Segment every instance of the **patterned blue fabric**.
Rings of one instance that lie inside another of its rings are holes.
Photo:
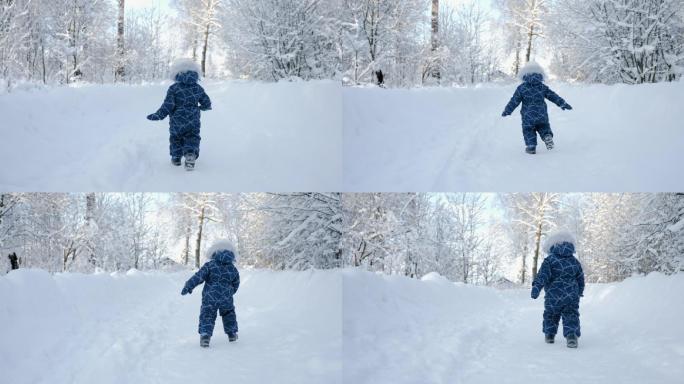
[[[583,271],[579,262],[574,256],[574,244],[567,242],[563,242],[551,246],[549,255],[545,258],[537,275],[532,285],[531,297],[535,299],[539,296],[541,290],[545,289],[545,308],[543,318],[543,333],[555,335],[557,333],[559,321],[563,319],[563,333],[564,337],[573,334],[580,337],[579,306],[579,299],[583,294],[585,284]]]
[[[211,101],[202,87],[198,84],[199,76],[194,70],[178,73],[175,78],[176,82],[169,88],[163,104],[158,111],[148,116],[148,120],[162,120],[170,115],[170,157],[178,158],[192,154],[196,159],[199,155],[200,135],[200,111],[211,110]]]
[[[569,104],[543,83],[543,75],[539,73],[528,73],[523,78],[523,83],[517,87],[516,91],[505,108],[501,116],[510,116],[520,103],[522,103],[521,111],[523,134],[526,146],[536,146],[537,142],[537,131],[543,139],[547,135],[554,136],[550,127],[545,99],[550,100],[564,110],[573,108]]]
[[[190,293],[199,284],[204,283],[202,294],[202,304],[200,312],[198,333],[212,335],[218,311],[222,317],[225,334],[237,333],[238,328],[233,300],[233,295],[237,292],[240,282],[239,272],[234,265],[235,257],[232,251],[226,250],[215,251],[211,257],[212,259],[203,265],[201,269],[187,281],[182,291],[183,295]]]

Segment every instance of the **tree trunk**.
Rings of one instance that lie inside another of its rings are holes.
[[[532,45],[532,41],[534,36],[534,26],[532,23],[529,28],[528,36],[528,40],[526,56],[526,63],[529,63],[531,56]]]
[[[198,268],[200,267],[200,254],[202,237],[203,227],[205,219],[205,207],[203,206],[200,213],[199,219],[199,223],[198,232],[196,240],[195,261],[195,267]]]
[[[43,84],[47,84],[46,64],[45,55],[45,46],[42,36],[41,38],[41,56],[42,72],[42,76]]]
[[[96,205],[96,197],[95,193],[88,193],[86,196],[86,204],[85,227],[86,231],[85,236],[86,236],[87,252],[88,253],[87,258],[88,263],[92,266],[96,266],[96,258],[92,244],[93,239],[92,238],[93,233],[92,226],[95,225],[94,220],[95,211]]]
[[[436,54],[439,48],[439,6],[439,0],[432,0],[431,21],[431,50],[434,56]],[[437,58],[432,64],[431,76],[439,81],[441,77],[440,68],[440,60]]]
[[[521,37],[518,32],[518,38],[517,36],[515,55],[514,66],[514,70],[515,76],[518,76],[520,70],[521,64],[521,60],[520,56],[521,50]]]
[[[187,265],[189,261],[189,251],[190,253],[189,245],[191,233],[191,229],[189,225],[187,226],[185,238],[185,243],[182,256],[183,258],[183,265]]]
[[[533,259],[532,280],[536,279],[537,273],[538,260],[540,251],[540,244],[542,232],[543,220],[543,215],[537,224],[537,227],[535,235],[535,249]]]
[[[202,53],[201,65],[202,75],[204,77],[206,77],[206,60],[208,47],[208,43],[210,32],[210,24],[208,21],[206,27],[204,34],[204,43]]]
[[[522,259],[521,276],[521,284],[525,285],[526,279],[526,270],[527,254],[528,250],[527,248],[527,244],[523,249]]]
[[[119,6],[117,25],[117,65],[115,69],[115,81],[123,81],[125,76],[125,31],[124,27],[125,19],[125,0],[118,0]]]

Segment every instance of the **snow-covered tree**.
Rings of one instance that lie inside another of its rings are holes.
[[[554,71],[565,77],[583,81],[612,83],[619,82],[631,84],[673,81],[681,77],[684,66],[684,2],[680,0],[557,0],[553,13],[551,31],[554,54]]]

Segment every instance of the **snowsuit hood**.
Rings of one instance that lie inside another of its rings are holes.
[[[566,242],[555,244],[550,248],[550,253],[559,257],[565,258],[569,257],[573,257],[575,252],[575,248],[573,244]]]
[[[199,81],[199,75],[197,72],[193,71],[184,71],[186,72],[181,72],[175,75],[175,81],[181,83],[188,85],[195,84]]]
[[[527,83],[534,84],[539,84],[543,82],[544,78],[542,74],[538,73],[531,73],[529,74],[525,74],[523,77],[523,81]]]
[[[234,253],[228,250],[222,250],[220,251],[216,251],[212,256],[212,260],[213,260],[220,264],[230,264],[234,263],[235,259]]]

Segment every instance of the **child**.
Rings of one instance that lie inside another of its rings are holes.
[[[567,348],[577,348],[580,333],[579,312],[579,299],[583,296],[584,286],[584,276],[582,268],[579,262],[573,255],[575,251],[575,239],[569,232],[558,232],[548,236],[544,245],[544,249],[549,255],[545,258],[537,275],[532,285],[531,298],[536,299],[539,295],[542,288],[546,291],[544,304],[543,327],[546,343],[553,343],[561,317],[563,321],[563,334],[567,341]]]
[[[190,293],[198,284],[205,283],[202,293],[202,303],[200,311],[199,322],[200,347],[208,347],[213,331],[218,311],[222,318],[224,331],[228,336],[231,343],[238,339],[238,328],[233,300],[233,295],[237,292],[240,282],[239,272],[234,265],[236,252],[232,244],[228,241],[219,241],[207,251],[210,261],[206,262],[198,272],[187,281],[181,293],[183,295]]]
[[[211,101],[202,87],[198,84],[199,76],[199,67],[195,62],[189,59],[182,59],[175,62],[171,69],[171,77],[175,82],[168,90],[163,104],[158,111],[148,116],[147,119],[154,121],[163,119],[170,115],[170,152],[172,165],[181,166],[181,157],[185,156],[185,166],[187,170],[193,170],[199,154],[200,136],[200,111],[211,110]]]
[[[545,76],[543,69],[536,62],[529,62],[520,71],[519,76],[523,82],[517,89],[502,114],[503,117],[511,115],[518,105],[522,102],[522,106],[521,110],[523,133],[527,154],[536,154],[537,139],[536,134],[539,133],[539,135],[545,143],[548,150],[552,149],[554,145],[553,140],[553,134],[551,130],[547,113],[547,108],[544,98],[548,99],[557,105],[563,110],[572,110],[572,107],[543,83]]]

